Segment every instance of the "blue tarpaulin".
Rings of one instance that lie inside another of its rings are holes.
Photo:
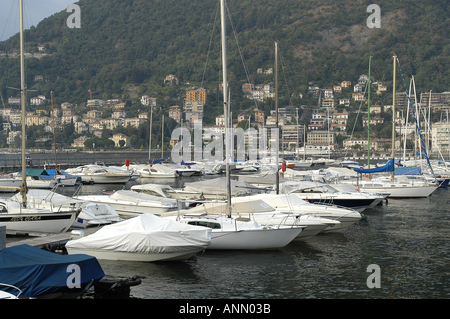
[[[383,172],[390,172],[394,171],[394,159],[390,159],[384,166],[368,169],[360,168],[353,168],[353,170],[359,173],[367,173],[367,174]]]
[[[148,162],[153,164],[166,161],[168,158],[160,158],[162,159],[158,159],[148,160],[150,161]]]
[[[75,255],[61,255],[47,251],[28,245],[19,245],[0,250],[0,282],[15,286],[22,290],[21,296],[28,297],[34,297],[54,293],[72,293],[81,292],[93,279],[95,283],[105,276],[103,270],[95,257],[81,254]],[[79,281],[81,288],[69,288],[68,283],[76,283],[69,278],[75,272],[69,266],[74,265],[79,266]],[[14,289],[1,287],[2,290],[14,293]]]
[[[395,168],[395,175],[421,175],[421,168],[419,167],[415,167],[399,167]]]

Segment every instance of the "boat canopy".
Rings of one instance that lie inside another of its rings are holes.
[[[43,250],[29,245],[19,245],[0,250],[0,282],[15,286],[22,290],[21,296],[28,297],[34,297],[54,293],[72,293],[80,292],[84,289],[83,284],[89,284],[93,279],[95,283],[105,276],[103,270],[95,257],[82,254],[70,255],[62,255]],[[81,288],[69,288],[68,284],[71,274],[68,270],[70,265],[77,265],[81,268],[79,272]],[[10,292],[8,287],[1,287],[2,290]]]
[[[370,168],[372,169],[357,168],[353,168],[354,171],[358,173],[368,173],[366,174],[373,173],[386,172],[390,172],[394,171],[394,159],[391,159],[384,165],[380,167]]]
[[[26,169],[26,174],[27,176],[38,177],[42,175],[49,175],[47,171],[44,169]],[[20,171],[18,175],[22,175],[22,170],[21,172]]]

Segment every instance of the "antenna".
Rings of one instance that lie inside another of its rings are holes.
[[[91,91],[89,88],[88,92],[90,93],[90,101],[92,101],[92,96],[93,94],[99,92],[100,90],[95,91]],[[90,109],[92,112],[92,102],[91,103]]]

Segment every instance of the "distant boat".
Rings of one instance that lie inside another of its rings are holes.
[[[393,181],[391,177],[382,178],[384,177],[380,177],[369,180],[362,180],[342,181],[342,184],[351,183],[355,186],[361,187],[367,191],[373,193],[385,192],[389,193],[388,198],[404,199],[409,198],[425,198],[432,194],[439,186],[434,183],[430,183],[424,180],[410,180],[403,182],[397,181],[394,177]],[[371,174],[387,172],[394,172],[394,159],[390,159],[385,165],[373,169],[353,168],[355,172],[363,174]]]
[[[133,216],[146,213],[160,214],[168,211],[172,211],[178,209],[177,203],[175,199],[165,198],[129,190],[119,190],[110,195],[82,195],[74,196],[75,199],[87,201],[95,203],[107,204],[113,207],[119,215],[129,215]]]
[[[81,182],[85,184],[104,184],[125,183],[130,180],[132,173],[123,171],[118,172],[101,165],[89,164],[91,165],[85,165],[74,168],[70,168],[65,170],[67,174],[68,173],[72,175],[81,177]]]
[[[339,206],[355,210],[361,212],[368,208],[373,206],[382,201],[384,197],[376,194],[352,193],[341,192],[327,184],[317,182],[301,181],[290,181],[280,184],[280,194],[293,194],[306,201],[311,203],[330,204]]]
[[[180,176],[176,171],[175,169],[172,169],[161,164],[156,163],[156,164],[149,165],[145,164],[135,164],[129,167],[132,167],[139,173],[141,178],[176,178]]]
[[[60,184],[59,180],[55,178],[51,178],[47,171],[44,169],[27,169],[26,173],[27,187],[30,188],[36,188],[51,189]],[[16,177],[18,179],[22,179],[22,172],[19,172]],[[45,175],[48,178],[44,178]]]

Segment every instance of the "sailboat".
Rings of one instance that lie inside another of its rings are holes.
[[[175,218],[178,222],[192,225],[203,226],[211,228],[211,245],[206,249],[232,250],[275,249],[283,247],[287,245],[299,235],[305,227],[303,226],[285,226],[281,225],[271,226],[261,226],[252,220],[245,218],[232,218],[231,192],[230,167],[230,143],[226,142],[226,173],[227,183],[226,187],[227,191],[227,211],[223,214],[215,214],[208,212],[215,209],[215,205],[207,206],[197,206],[203,211],[190,213],[189,210],[184,214],[179,214],[170,218]],[[227,70],[225,8],[225,0],[220,0],[221,8],[221,28],[222,50],[223,80],[224,113],[225,117],[225,126],[226,130],[225,139],[229,142],[229,109],[227,79]]]
[[[384,166],[370,169],[370,161],[367,169],[363,168],[353,168],[357,173],[366,174],[380,173],[383,172],[390,173],[390,177],[373,178],[368,181],[356,181],[356,184],[369,192],[388,192],[389,194],[386,198],[406,199],[404,198],[422,198],[427,197],[433,193],[437,189],[439,185],[435,183],[419,183],[412,181],[407,183],[403,183],[396,180],[394,176],[395,174],[395,167],[394,163],[395,153],[394,143],[395,139],[395,122],[393,117],[392,124],[392,157]],[[393,77],[393,114],[395,114],[395,102],[396,96],[395,92],[397,55],[393,57],[394,62]],[[420,129],[419,134],[421,139]]]
[[[7,232],[14,233],[57,233],[67,231],[74,222],[76,217],[80,212],[79,208],[64,212],[54,212],[50,209],[29,208],[27,201],[27,182],[25,152],[25,109],[26,91],[24,65],[24,47],[23,24],[23,2],[20,0],[20,70],[21,86],[20,90],[21,94],[22,150],[22,181],[19,189],[22,196],[21,203],[16,202],[9,199],[0,200],[0,225],[6,226]]]

